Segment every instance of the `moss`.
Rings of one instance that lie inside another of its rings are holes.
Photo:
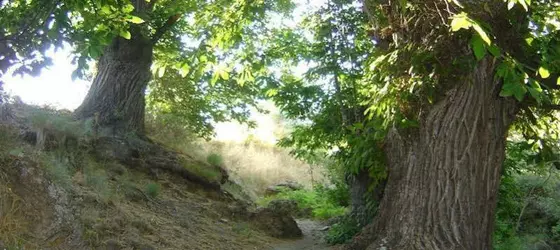
[[[194,174],[207,180],[210,182],[217,182],[219,183],[222,178],[222,176],[218,168],[214,166],[207,165],[202,162],[199,162],[183,158],[182,157],[181,162],[184,168],[185,168]]]

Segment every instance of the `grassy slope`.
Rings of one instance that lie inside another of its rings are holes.
[[[241,217],[236,214],[239,210],[235,202],[219,194],[165,173],[160,173],[149,176],[113,162],[97,162],[79,149],[41,151],[21,141],[16,128],[2,125],[0,143],[0,248],[17,249],[21,247],[28,249],[88,249],[112,246],[120,248],[169,249],[268,249],[268,243],[273,240],[256,231]],[[29,126],[47,126],[64,134],[66,117],[50,115]],[[205,172],[204,166],[194,166]]]

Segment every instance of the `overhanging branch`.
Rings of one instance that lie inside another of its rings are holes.
[[[560,104],[542,104],[540,105],[536,103],[529,103],[525,102],[525,105],[522,105],[526,108],[533,108],[550,111],[560,111]]]
[[[158,42],[163,36],[166,32],[170,30],[173,25],[178,21],[181,16],[181,14],[177,14],[168,18],[168,19],[161,27],[157,29],[153,37],[152,38],[152,43],[154,44]]]

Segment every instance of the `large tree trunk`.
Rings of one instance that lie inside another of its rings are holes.
[[[77,118],[82,119],[93,118],[96,124],[102,128],[110,128],[110,133],[119,134],[127,132],[143,133],[144,127],[144,116],[145,104],[144,93],[151,76],[150,68],[152,63],[153,45],[149,38],[142,35],[140,31],[133,28],[132,36],[130,40],[118,37],[106,48],[98,63],[98,72],[83,103],[75,112]]]
[[[374,180],[369,176],[368,170],[362,170],[356,175],[347,176],[350,194],[351,216],[357,221],[359,227],[363,227],[370,223],[376,211],[376,206],[381,200],[385,186],[385,180],[378,180],[376,184],[374,184]],[[374,187],[371,185],[377,185]]]
[[[388,135],[386,153],[388,157],[389,176],[384,196],[374,223],[367,227],[353,242],[350,249],[434,249],[491,249],[491,236],[493,231],[494,217],[501,167],[505,154],[505,142],[509,126],[513,121],[518,109],[514,100],[498,97],[501,86],[494,78],[495,65],[490,58],[481,62],[470,76],[466,77],[464,82],[453,89],[425,115],[416,133],[405,135],[394,129]]]

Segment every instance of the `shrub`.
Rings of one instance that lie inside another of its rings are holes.
[[[158,196],[161,188],[159,184],[153,182],[146,184],[145,191],[146,193],[149,197],[154,198]]]
[[[212,153],[207,156],[207,162],[212,165],[215,166],[223,166],[224,163],[223,158],[221,155],[214,153]]]
[[[312,217],[316,219],[324,220],[343,215],[346,211],[346,207],[341,206],[335,202],[334,202],[324,193],[326,189],[322,189],[308,190],[304,189],[302,190],[284,190],[274,197],[269,197],[262,199],[259,203],[262,205],[267,205],[271,200],[278,199],[287,199],[296,201],[298,205],[298,210],[295,216],[302,217]]]
[[[350,241],[357,233],[359,233],[361,229],[358,222],[355,219],[348,215],[344,215],[339,221],[339,222],[334,224],[328,232],[325,238],[326,242],[331,245],[348,243],[346,242]]]

